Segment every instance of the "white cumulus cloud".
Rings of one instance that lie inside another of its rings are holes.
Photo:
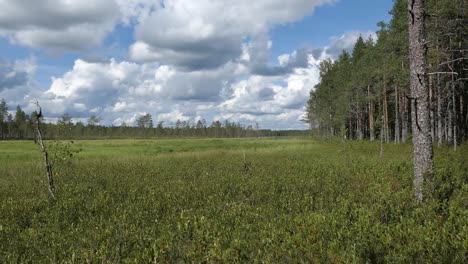
[[[30,47],[44,49],[54,53],[58,52],[80,50],[96,46],[100,44],[107,34],[113,31],[116,21],[121,17],[117,3],[113,0],[86,1],[76,0],[44,0],[40,1],[20,0],[0,0],[0,34],[9,38],[13,44],[14,43]]]
[[[0,95],[15,105],[39,99],[46,114],[53,120],[65,112],[69,112],[77,121],[95,114],[104,118],[102,123],[119,125],[123,122],[132,125],[138,116],[144,113],[151,113],[155,122],[195,121],[205,117],[209,121],[215,119],[230,120],[247,124],[257,122],[263,127],[274,128],[305,128],[300,121],[310,91],[319,81],[318,66],[321,60],[328,58],[336,59],[343,50],[351,50],[359,36],[377,38],[374,32],[347,32],[340,36],[331,38],[328,46],[314,49],[303,47],[277,57],[277,64],[271,65],[270,60],[273,43],[270,37],[271,29],[276,26],[298,21],[313,13],[316,7],[336,2],[336,0],[260,0],[256,1],[206,0],[105,0],[93,1],[71,0],[0,0],[0,37],[7,37],[11,43],[52,52],[81,51],[101,46],[104,40],[119,24],[130,29],[134,37],[128,48],[128,58],[91,60],[79,55],[72,67],[59,76],[52,77],[50,87],[39,87],[34,80],[36,65],[34,60],[0,61]]]
[[[296,21],[311,13],[318,6],[334,2],[334,0],[292,0],[288,1],[276,0],[259,0],[255,1],[241,0],[237,1],[223,0],[218,1],[202,0],[197,1],[185,0],[168,0],[163,3],[163,8],[156,8],[151,12],[140,19],[136,27],[135,34],[137,40],[130,49],[130,54],[132,59],[143,62],[155,60],[165,64],[171,64],[187,70],[197,69],[214,68],[236,59],[242,54],[242,45],[244,38],[250,36],[255,37],[268,31],[272,26]]]

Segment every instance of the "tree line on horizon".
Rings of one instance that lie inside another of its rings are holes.
[[[101,124],[102,119],[94,115],[88,118],[86,124],[80,121],[74,123],[72,116],[67,113],[62,114],[56,123],[42,123],[45,139],[83,139],[128,138],[193,137],[216,138],[262,137],[285,136],[304,136],[308,135],[308,131],[292,130],[275,131],[267,129],[261,129],[258,124],[249,125],[245,125],[227,120],[223,122],[216,120],[209,124],[204,118],[195,122],[177,120],[173,125],[165,126],[163,122],[158,122],[155,126],[151,114],[147,113],[139,116],[136,120],[134,124],[127,124],[124,122],[118,126],[107,126]],[[18,105],[14,114],[9,112],[7,103],[4,99],[0,99],[0,140],[21,139],[35,139],[34,124],[34,118],[38,115],[35,111],[29,115],[24,112],[22,108]]]
[[[340,137],[360,140],[367,139],[373,141],[378,139],[386,143],[394,142],[398,143],[407,141],[412,132],[411,123],[411,106],[416,100],[411,100],[410,83],[408,27],[408,0],[395,0],[391,12],[392,18],[389,23],[378,22],[377,40],[358,38],[351,54],[344,51],[336,61],[326,60],[320,64],[320,81],[311,91],[307,104],[305,118],[313,130],[326,137]],[[427,48],[431,132],[433,141],[439,145],[446,144],[458,145],[468,137],[468,9],[467,0],[427,0],[426,7]]]

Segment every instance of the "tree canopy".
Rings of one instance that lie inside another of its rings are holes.
[[[337,60],[325,60],[320,65],[320,82],[312,89],[307,103],[305,119],[322,136],[341,136],[351,139],[369,139],[382,138],[384,142],[405,142],[412,130],[411,126],[409,80],[409,65],[408,22],[407,0],[396,0],[390,13],[393,17],[389,23],[380,22],[376,40],[359,38],[350,54],[344,51]],[[467,90],[468,70],[466,64],[468,60],[468,9],[463,7],[467,5],[466,0],[429,0],[427,4],[427,16],[426,23],[428,38],[429,74],[431,133],[433,138],[441,144],[445,142],[455,145],[468,136],[468,94]]]

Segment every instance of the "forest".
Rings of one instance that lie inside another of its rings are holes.
[[[207,125],[207,120],[203,119],[194,122],[177,120],[166,125],[164,122],[158,122],[155,127],[152,117],[149,113],[140,115],[136,120],[134,124],[126,124],[125,122],[117,126],[107,126],[101,124],[101,118],[94,115],[90,117],[86,120],[86,124],[80,121],[74,122],[70,114],[65,113],[61,115],[56,123],[43,123],[43,127],[45,139],[111,139],[134,138],[173,138],[186,137],[209,138],[230,138],[253,137],[301,136],[305,136],[309,134],[307,131],[297,130],[279,130],[261,129],[258,124],[250,125],[245,125],[227,120],[223,122],[216,120]],[[26,114],[19,105],[17,107],[14,115],[8,112],[8,104],[4,99],[0,99],[0,140],[14,140],[35,139],[34,125],[36,113]]]
[[[338,60],[324,60],[320,66],[320,82],[311,91],[307,105],[306,120],[319,135],[327,137],[339,136],[343,138],[360,140],[367,139],[371,141],[380,140],[385,143],[393,143],[407,142],[412,133],[411,122],[411,104],[416,103],[411,97],[409,86],[410,81],[408,31],[408,9],[406,0],[396,0],[390,13],[393,17],[389,23],[379,22],[380,29],[377,33],[378,39],[367,39],[359,38],[351,53],[343,51]],[[426,18],[428,71],[431,130],[432,139],[437,145],[450,144],[456,147],[468,137],[468,15],[467,0],[428,0],[426,4]]]

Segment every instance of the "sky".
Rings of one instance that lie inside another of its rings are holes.
[[[100,116],[104,125],[133,124],[140,115],[150,113],[154,121],[170,125],[178,120],[195,122],[201,119],[239,122],[245,125],[258,123],[260,127],[271,129],[304,129],[308,127],[301,121],[310,90],[319,82],[318,65],[323,59],[335,59],[344,50],[351,51],[358,37],[376,37],[377,22],[390,20],[391,0],[199,0],[107,0],[93,1],[71,0],[0,0],[0,98],[4,98],[12,111],[19,105],[27,112],[35,110],[34,102],[38,100],[48,121],[53,122],[64,113],[68,113],[77,121],[85,122],[91,115]]]

